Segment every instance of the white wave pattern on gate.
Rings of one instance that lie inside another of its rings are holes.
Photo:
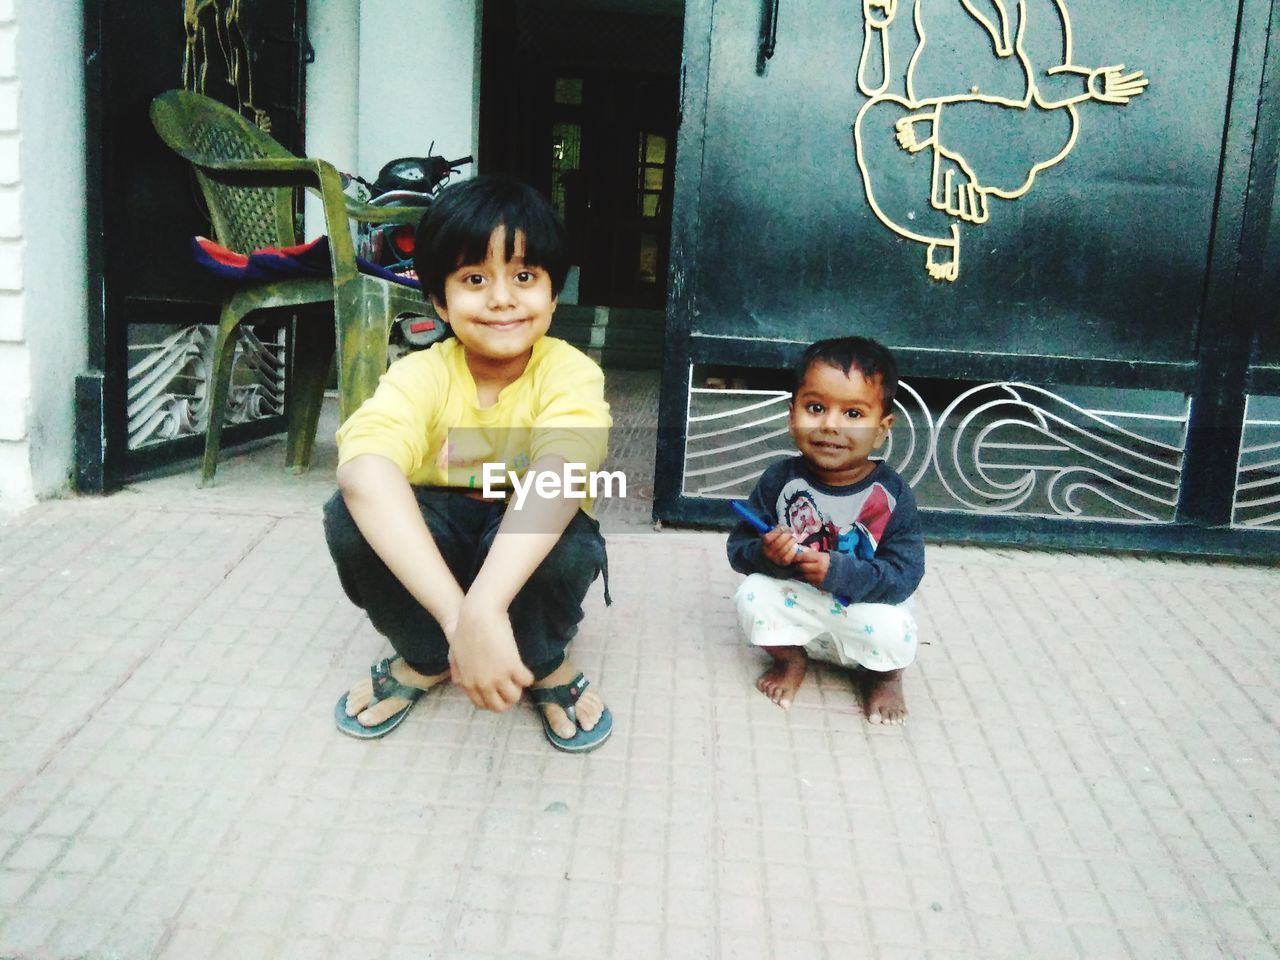
[[[215,333],[211,326],[195,325],[179,329],[158,341],[129,344],[131,354],[141,354],[128,368],[127,418],[128,446],[131,450],[205,432],[208,416],[207,384]],[[285,375],[283,338],[263,342],[245,325],[238,332],[227,411],[226,423],[242,423],[282,414],[284,406]]]
[[[1238,528],[1280,529],[1280,420],[1261,410],[1265,402],[1275,407],[1278,399],[1249,396],[1242,431],[1231,526]]]
[[[1182,396],[1176,409],[1159,412],[1089,408],[1038,386],[1014,382],[983,383],[956,396],[936,419],[915,389],[903,382],[895,406],[895,423],[881,456],[913,486],[924,509],[1057,518],[1067,520],[1103,520],[1142,523],[1170,523],[1174,520],[1185,449],[1190,400]],[[693,388],[690,392],[684,485],[685,495],[724,498],[746,496],[769,463],[796,453],[787,432],[787,392]]]
[[[692,496],[735,498],[748,496],[757,478],[772,461],[796,454],[787,426],[790,392],[766,390],[691,388],[690,394],[683,493]],[[895,423],[885,446],[877,453],[913,485],[928,469],[934,434],[933,418],[923,400],[909,384],[900,382],[895,404]]]
[[[1089,409],[1043,388],[1024,383],[1000,382],[973,387],[954,399],[938,418],[934,460],[935,474],[948,495],[964,510],[1069,519],[1153,523],[1174,522],[1185,450],[1190,403],[1186,398],[1177,414]]]

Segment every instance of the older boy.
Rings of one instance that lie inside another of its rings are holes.
[[[478,707],[500,712],[515,704],[526,689],[542,710],[543,731],[557,749],[578,752],[597,748],[613,729],[609,711],[565,657],[565,647],[576,631],[586,590],[606,565],[604,541],[586,500],[534,483],[522,504],[484,498],[482,476],[549,472],[564,478],[566,464],[593,472],[604,458],[610,421],[600,368],[578,350],[546,335],[567,270],[564,230],[546,201],[531,188],[506,178],[482,177],[447,188],[425,216],[417,238],[415,266],[424,289],[454,337],[393,363],[374,394],[339,430],[338,492],[325,507],[325,533],[344,589],[397,651],[340,698],[334,712],[339,730],[362,739],[382,736],[399,724],[422,692],[452,678]]]
[[[853,337],[820,341],[807,348],[797,368],[797,384],[790,404],[789,429],[800,455],[772,465],[761,476],[749,502],[755,514],[777,525],[762,537],[743,521],[730,534],[727,547],[731,567],[748,575],[734,597],[740,623],[750,643],[764,647],[775,664],[759,678],[757,687],[786,710],[804,680],[808,656],[866,671],[865,708],[870,723],[902,724],[907,714],[900,675],[916,654],[916,624],[903,604],[915,590],[925,572],[923,544],[914,497],[906,482],[886,464],[869,458],[887,439],[897,385],[896,363],[888,350],[871,339]]]

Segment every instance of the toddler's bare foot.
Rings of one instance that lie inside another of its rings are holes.
[[[369,707],[373,694],[372,679],[367,675],[354,684],[347,695],[346,712],[348,716],[355,717],[362,726],[370,727],[376,726],[408,706],[408,701],[399,697],[389,697]],[[403,684],[425,690],[448,680],[450,675],[448,670],[436,675],[424,675],[415,670],[401,658],[397,657],[391,660],[390,668],[392,677]]]
[[[868,671],[864,689],[865,693],[865,708],[868,721],[874,724],[904,725],[906,721],[907,713],[902,683],[902,670],[879,672]]]
[[[578,727],[587,732],[593,729],[603,713],[605,705],[603,701],[594,690],[587,688],[574,706],[577,719],[577,727],[560,706],[551,703],[539,705],[557,736],[567,739],[575,737]],[[579,672],[566,656],[565,661],[549,675],[534,683],[534,687],[540,688],[553,687],[572,682],[577,676]]]
[[[802,684],[807,670],[807,655],[801,646],[787,646],[775,647],[767,646],[763,648],[773,657],[775,662],[771,668],[761,675],[757,682],[757,688],[773,702],[785,710],[789,708],[796,693]]]

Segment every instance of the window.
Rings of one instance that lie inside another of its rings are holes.
[[[581,78],[569,77],[557,77],[555,83],[554,103],[562,105],[581,106],[582,100],[583,82]]]
[[[562,220],[567,220],[567,194],[573,177],[571,175],[580,169],[581,149],[581,129],[579,124],[570,122],[557,122],[552,125],[551,201]]]
[[[637,188],[638,214],[641,219],[637,265],[637,278],[641,284],[656,285],[659,278],[659,242],[657,221],[665,214],[665,194],[667,150],[667,137],[641,131],[638,140]]]
[[[666,174],[667,139],[662,136],[643,132],[639,133],[638,183],[639,215],[650,220],[659,217],[664,211],[664,187]]]

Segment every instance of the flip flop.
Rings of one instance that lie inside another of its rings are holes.
[[[391,662],[399,657],[385,659],[369,668],[373,686],[373,696],[369,706],[390,698],[402,698],[410,701],[404,708],[377,725],[367,726],[361,724],[356,716],[347,716],[346,709],[348,693],[342,694],[335,707],[335,722],[341,732],[359,739],[375,739],[384,736],[396,728],[407,716],[413,705],[427,691],[400,683],[391,675]]]
[[[589,731],[579,728],[572,738],[564,738],[557,734],[547,718],[544,710],[539,710],[546,738],[556,749],[566,752],[587,752],[598,748],[611,734],[613,725],[611,713],[606,705],[596,725]],[[545,688],[529,687],[528,691],[535,705],[553,704],[562,708],[570,720],[577,724],[575,704],[589,684],[580,672],[571,683]]]

